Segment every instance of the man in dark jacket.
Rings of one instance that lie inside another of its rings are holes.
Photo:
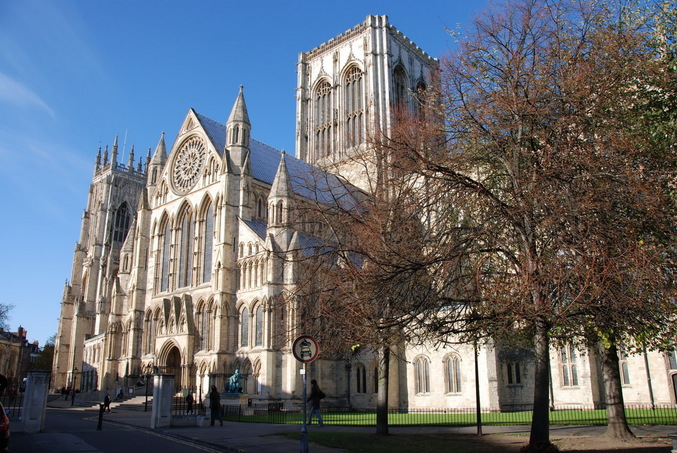
[[[221,414],[221,401],[220,395],[215,385],[211,385],[211,390],[209,394],[210,406],[211,422],[211,426],[214,426],[215,421],[218,420],[223,427],[223,422]]]
[[[312,424],[312,420],[313,414],[317,415],[318,422],[318,426],[321,427],[323,426],[323,421],[322,416],[320,410],[320,402],[325,396],[324,392],[319,388],[317,381],[314,378],[311,382],[311,391],[310,395],[307,400],[307,402],[311,402],[311,407],[307,423],[308,425]]]

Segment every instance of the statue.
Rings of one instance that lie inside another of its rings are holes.
[[[241,376],[239,372],[239,369],[236,369],[234,374],[229,378],[229,382],[228,384],[227,391],[231,393],[235,393],[240,392],[240,378]]]

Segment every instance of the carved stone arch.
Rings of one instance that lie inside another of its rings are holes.
[[[363,63],[359,60],[355,58],[350,58],[345,64],[341,70],[339,75],[342,86],[343,85],[350,72],[354,68],[356,68],[364,75],[366,71],[365,71]]]

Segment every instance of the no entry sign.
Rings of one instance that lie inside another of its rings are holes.
[[[301,335],[294,340],[293,347],[293,356],[299,361],[305,363],[309,363],[315,360],[319,353],[319,345],[313,337],[306,335]]]

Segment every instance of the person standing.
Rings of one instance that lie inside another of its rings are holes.
[[[209,394],[210,406],[211,422],[211,426],[214,426],[215,421],[218,420],[223,427],[223,422],[221,414],[221,408],[220,395],[215,385],[211,385],[211,390]]]
[[[323,426],[323,421],[322,416],[320,410],[320,402],[326,395],[319,387],[317,382],[314,378],[311,382],[311,391],[310,395],[307,400],[307,402],[311,402],[311,407],[307,424],[308,425],[312,424],[313,414],[316,414],[318,421],[318,426],[321,427]]]

